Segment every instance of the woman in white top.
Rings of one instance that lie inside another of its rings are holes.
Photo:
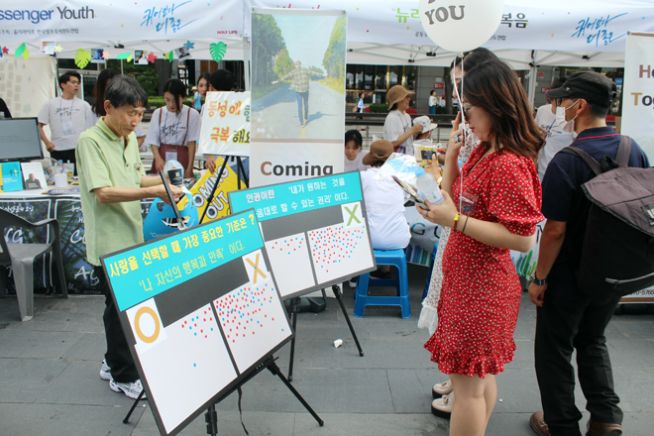
[[[153,158],[152,172],[156,174],[162,171],[167,160],[177,160],[182,164],[187,178],[193,177],[193,164],[195,156],[197,142],[199,138],[201,118],[197,111],[183,104],[183,99],[186,95],[186,86],[178,79],[171,79],[164,85],[164,98],[166,106],[156,109],[152,116],[146,141],[151,147]]]
[[[405,193],[390,176],[383,177],[380,173],[380,168],[393,152],[393,147],[390,141],[380,140],[372,143],[369,152],[363,157],[363,163],[371,167],[361,173],[362,190],[366,207],[366,211],[372,245],[374,249],[386,250],[403,249],[408,245],[411,236],[409,226],[404,213]]]
[[[396,152],[414,155],[413,142],[413,138],[422,131],[422,126],[412,126],[410,115],[406,111],[410,106],[411,98],[414,92],[406,90],[402,85],[395,85],[388,90],[387,95],[387,103],[390,110],[385,120],[384,127],[384,139],[391,142],[393,147]]]
[[[436,115],[437,111],[438,102],[438,98],[436,95],[436,90],[432,89],[430,92],[428,103],[429,114],[432,115]]]

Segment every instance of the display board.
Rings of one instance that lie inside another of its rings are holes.
[[[250,156],[250,117],[251,113],[250,92],[208,92],[205,101],[202,112],[202,119],[199,143],[199,153],[203,154],[227,156]]]
[[[330,286],[371,270],[375,268],[362,193],[359,172],[350,172],[336,175],[284,183],[229,193],[230,208],[234,213],[254,208],[261,227],[271,265],[282,297],[287,298]]]
[[[241,380],[267,356],[283,345],[292,334],[269,264],[255,213],[249,210],[103,257],[101,261],[109,282],[123,328],[161,434],[174,434]]]

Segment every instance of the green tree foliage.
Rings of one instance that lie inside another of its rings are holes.
[[[156,71],[154,65],[150,64],[144,66],[140,65],[135,65],[131,62],[123,62],[123,68],[124,74],[134,77],[144,89],[148,96],[154,96],[158,95],[158,87],[159,79]],[[121,69],[119,60],[107,60],[107,67],[118,74],[120,74]]]
[[[276,74],[274,70],[276,58],[282,49],[287,49],[282,34],[273,16],[265,14],[258,14],[254,13],[252,17],[252,62],[258,66],[253,69],[253,82],[261,86],[267,86],[273,81],[277,79]]]
[[[346,21],[345,15],[337,19],[331,32],[329,44],[323,58],[323,64],[328,75],[332,78],[339,80],[344,80],[345,60],[345,43]]]
[[[277,77],[277,78],[281,78],[291,72],[294,68],[294,64],[292,60],[289,55],[287,48],[282,48],[276,56],[274,65],[273,70]]]
[[[318,67],[312,66],[308,68],[308,70],[311,80],[319,80],[325,78],[325,71]]]

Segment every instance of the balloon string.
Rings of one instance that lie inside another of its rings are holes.
[[[463,109],[463,102],[462,97],[464,89],[464,80],[465,76],[464,63],[464,53],[462,52],[460,56],[461,62],[460,61],[461,77],[461,93],[459,93],[458,87],[454,79],[455,85],[454,91],[457,98],[459,102],[459,106],[461,117],[460,131],[462,132],[462,143],[461,147],[465,146],[467,139],[467,132],[465,128],[466,123],[465,112]],[[459,170],[460,174],[459,210],[459,212],[462,211],[463,189],[463,170],[462,168]]]

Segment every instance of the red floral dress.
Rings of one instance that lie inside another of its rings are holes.
[[[513,338],[517,320],[521,296],[521,285],[508,249],[491,247],[466,236],[457,231],[452,231],[445,250],[443,260],[443,282],[438,311],[438,328],[425,345],[441,372],[481,377],[502,372],[506,363],[512,361],[516,347]],[[524,236],[532,235],[537,225],[543,218],[541,211],[541,187],[534,161],[505,151],[484,156],[487,148],[479,145],[473,152],[463,169],[463,190],[457,177],[452,187],[452,197],[458,208],[462,190],[463,192],[462,214],[481,220],[501,223],[512,233]]]

